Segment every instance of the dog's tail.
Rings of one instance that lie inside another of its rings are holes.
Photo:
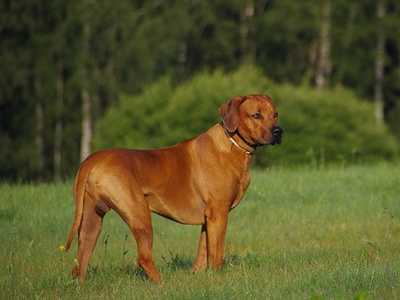
[[[81,224],[83,213],[84,198],[86,189],[86,184],[90,171],[85,169],[81,167],[79,170],[74,183],[74,188],[75,210],[74,220],[70,230],[63,250],[68,251],[70,247],[76,233],[78,231]]]

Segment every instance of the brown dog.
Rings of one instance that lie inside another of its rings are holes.
[[[208,266],[217,269],[223,264],[224,248],[224,241],[229,211],[239,203],[250,182],[249,169],[252,154],[257,146],[280,143],[282,131],[277,125],[278,114],[269,97],[260,95],[234,97],[220,107],[219,111],[224,122],[215,125],[205,132],[194,138],[171,147],[152,150],[138,150],[116,149],[101,151],[93,154],[82,163],[76,177],[74,189],[76,206],[74,222],[68,236],[65,247],[68,251],[76,231],[79,235],[78,248],[78,263],[73,272],[74,276],[79,276],[80,283],[84,281],[88,264],[100,232],[104,215],[111,209],[115,210],[128,225],[137,242],[138,262],[150,279],[156,282],[160,282],[160,275],[155,266],[152,256],[152,230],[151,211],[183,224],[202,225],[197,257],[193,266],[194,271],[202,270]]]

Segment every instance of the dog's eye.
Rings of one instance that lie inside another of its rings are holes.
[[[274,116],[275,119],[278,118],[278,112],[276,112],[275,111]]]
[[[261,114],[258,112],[255,113],[251,115],[254,119],[260,119],[261,118]]]

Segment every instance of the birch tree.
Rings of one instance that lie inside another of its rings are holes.
[[[375,118],[378,123],[383,123],[384,119],[384,101],[383,88],[384,74],[385,38],[385,34],[383,26],[383,20],[385,16],[386,12],[385,4],[385,0],[377,0],[377,7],[376,11],[378,27],[377,25],[376,55],[375,60],[375,79],[374,90],[375,112]]]
[[[319,89],[323,88],[327,86],[329,82],[329,78],[331,70],[330,48],[331,46],[330,32],[331,22],[331,4],[330,0],[324,0],[321,2],[320,25],[319,40],[318,45],[316,59],[315,86]]]

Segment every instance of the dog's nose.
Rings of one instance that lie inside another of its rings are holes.
[[[272,134],[275,136],[279,137],[283,134],[283,130],[282,128],[278,126],[274,126],[272,130]]]
[[[280,144],[281,142],[283,131],[283,129],[282,128],[278,126],[274,126],[272,129],[272,137],[273,135],[272,145],[276,144]]]

